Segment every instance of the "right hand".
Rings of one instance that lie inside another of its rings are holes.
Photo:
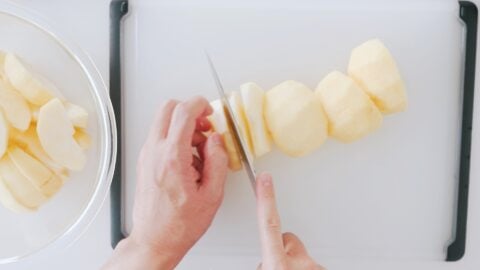
[[[271,174],[263,173],[257,177],[256,193],[257,201],[257,211],[262,249],[262,263],[258,266],[257,270],[322,270],[326,269],[317,264],[309,255],[305,247],[299,238],[292,233],[286,233],[282,234],[281,230],[280,219],[276,206],[275,194]]]

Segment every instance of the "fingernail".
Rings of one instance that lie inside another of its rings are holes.
[[[266,173],[264,173],[261,178],[261,182],[263,186],[267,187],[272,185],[272,178],[270,174]]]
[[[215,145],[222,145],[223,143],[222,137],[217,133],[215,133],[210,136],[212,136],[212,140]]]

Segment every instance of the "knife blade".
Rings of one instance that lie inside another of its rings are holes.
[[[247,143],[239,131],[239,125],[232,108],[229,103],[228,98],[225,92],[217,72],[209,55],[205,50],[205,54],[214,80],[223,105],[225,115],[227,119],[227,123],[232,131],[234,138],[234,142],[240,154],[241,159],[244,167],[249,178],[251,184],[254,191],[256,190],[256,174],[252,159],[248,153]]]

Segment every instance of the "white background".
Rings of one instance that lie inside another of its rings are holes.
[[[66,1],[56,0],[17,0],[16,2],[38,13],[49,21],[63,33],[67,33],[78,44],[90,54],[104,78],[108,81],[108,62],[109,34],[108,30],[109,24],[109,1],[101,0]],[[110,230],[109,201],[107,200],[97,218],[82,238],[69,248],[59,253],[45,253],[33,257],[26,261],[6,266],[0,266],[0,269],[97,269],[108,257],[111,253],[110,242]],[[461,262],[453,264],[440,262],[436,263],[408,263],[378,262],[373,265],[367,261],[356,261],[356,269],[363,269],[368,264],[370,269],[478,269],[480,265],[476,259],[480,254],[480,186],[478,182],[480,170],[474,166],[478,163],[478,155],[480,149],[478,144],[480,121],[478,116],[474,120],[474,131],[471,178],[471,185],[467,248],[467,254]],[[258,259],[254,258],[247,259],[236,257],[234,258],[223,258],[222,262],[214,261],[212,265],[225,265],[225,270],[229,264],[245,269],[254,269]],[[345,269],[341,267],[345,263],[334,261],[321,262],[331,269]],[[479,105],[479,96],[477,91],[475,104],[478,112]],[[210,258],[198,258],[198,260],[207,260]],[[198,269],[193,266],[186,269]],[[233,266],[227,269],[233,269]]]

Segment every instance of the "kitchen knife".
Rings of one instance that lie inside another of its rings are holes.
[[[256,175],[255,171],[251,157],[248,153],[247,146],[245,139],[241,135],[239,131],[239,125],[231,107],[226,94],[219,78],[218,74],[208,53],[204,52],[208,61],[211,72],[217,87],[218,92],[220,96],[220,99],[223,105],[225,115],[227,120],[227,124],[232,131],[234,138],[234,142],[238,151],[239,151],[242,163],[246,171],[253,189],[255,192],[256,182]]]

